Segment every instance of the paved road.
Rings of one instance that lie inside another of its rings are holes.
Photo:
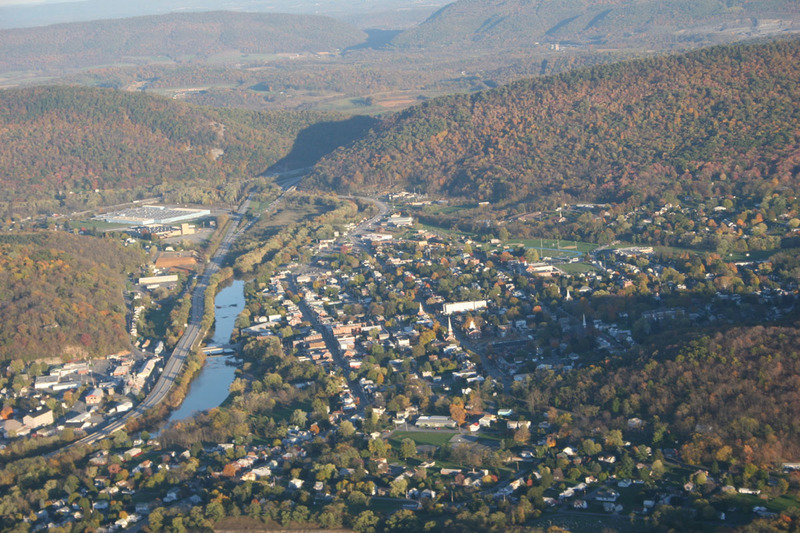
[[[250,197],[248,197],[233,214],[231,224],[214,255],[206,265],[193,290],[190,316],[184,333],[168,359],[158,380],[145,399],[132,410],[102,426],[86,436],[55,452],[51,456],[78,445],[89,445],[124,428],[128,421],[143,415],[146,411],[160,404],[166,397],[182,370],[187,358],[195,346],[203,337],[205,332],[201,330],[201,324],[204,313],[206,291],[211,276],[218,271],[236,239],[255,223],[256,218],[240,229],[241,222],[250,205]],[[265,208],[265,212],[281,201],[286,193],[291,192],[304,176],[295,174],[283,183],[284,192]]]
[[[357,381],[351,381],[348,377],[351,370],[344,358],[339,348],[338,342],[328,328],[321,324],[314,313],[302,298],[298,306],[305,317],[323,337],[327,347],[333,356],[335,362],[340,368],[352,392],[359,400],[358,412],[362,414],[367,405],[371,405],[366,395]],[[357,198],[374,203],[378,208],[378,214],[361,222],[349,233],[348,237],[355,247],[361,247],[359,236],[373,227],[388,212],[388,205],[376,199],[364,197]],[[296,276],[302,268],[295,271],[289,279],[289,289],[297,295],[300,289],[296,282]],[[354,198],[351,196],[344,196],[341,198]]]
[[[377,207],[378,213],[369,219],[363,221],[356,226],[348,235],[349,239],[354,246],[366,252],[366,249],[360,239],[363,234],[374,231],[378,223],[387,213],[389,209],[388,205],[382,201],[372,197],[350,196],[340,196],[340,198],[349,199],[353,198],[372,203]]]
[[[366,395],[357,381],[351,381],[348,377],[351,370],[341,353],[337,340],[329,330],[317,320],[316,316],[307,304],[302,298],[298,306],[303,314],[305,320],[309,321],[319,333],[323,336],[326,346],[333,356],[335,362],[340,368],[352,392],[359,400],[358,412],[363,414],[365,407],[370,404]],[[383,202],[374,198],[366,197],[340,196],[341,198],[350,199],[354,198],[373,203],[377,207],[378,213],[374,216],[359,223],[348,235],[350,242],[356,247],[363,249],[360,239],[361,235],[374,229],[381,218],[385,216],[388,211],[388,206]],[[289,289],[297,295],[300,289],[296,282],[296,278],[299,273],[310,272],[306,266],[295,269],[289,280]],[[285,182],[284,187],[293,186],[295,182]]]
[[[146,411],[158,405],[164,400],[182,371],[186,360],[195,346],[203,337],[205,333],[201,328],[205,305],[205,295],[211,276],[217,273],[236,239],[254,224],[255,219],[240,229],[241,222],[250,205],[250,197],[248,197],[233,214],[231,224],[215,253],[206,265],[193,290],[190,316],[184,333],[168,359],[158,380],[145,399],[132,410],[102,426],[83,438],[53,453],[58,453],[74,446],[91,444],[124,428],[128,421],[143,415]],[[282,199],[286,193],[293,190],[294,182],[285,185],[285,191],[264,210],[267,211]]]
[[[350,390],[359,400],[358,412],[362,415],[364,410],[369,404],[367,397],[357,381],[348,379],[351,371],[349,365],[345,360],[339,348],[338,342],[328,328],[319,322],[315,314],[310,308],[304,299],[301,299],[298,306],[303,314],[303,318],[311,323],[315,330],[322,335],[327,348],[331,353],[336,364],[340,367],[343,377],[347,380]],[[297,294],[300,290],[296,282],[294,274],[289,279],[289,287],[292,292]]]
[[[198,279],[191,297],[192,302],[190,316],[184,333],[168,359],[158,380],[145,399],[133,409],[74,443],[68,447],[91,444],[124,428],[129,420],[143,415],[146,411],[160,404],[166,397],[182,370],[186,360],[199,340],[205,335],[201,328],[205,304],[205,293],[212,275],[219,271],[221,265],[236,238],[242,233],[237,229],[242,218],[249,207],[250,201],[249,196],[234,214],[232,222],[213,257],[209,261],[202,274]]]

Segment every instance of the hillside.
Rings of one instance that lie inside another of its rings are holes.
[[[47,71],[124,63],[133,64],[175,62],[182,64],[208,60],[212,56],[223,54],[262,54],[331,52],[363,42],[367,35],[351,25],[326,17],[306,15],[211,12],[174,14],[56,25],[48,27],[0,30],[0,72],[26,70]]]
[[[536,44],[562,42],[571,45],[619,46],[636,43],[661,45],[687,43],[700,39],[736,40],[744,37],[778,32],[791,28],[798,29],[800,18],[795,2],[784,0],[763,0],[758,2],[709,0],[673,0],[666,2],[659,0],[459,0],[442,8],[422,24],[404,32],[393,40],[394,46],[431,48],[452,47],[530,47]]]
[[[603,420],[611,426],[624,426],[628,418],[636,417],[655,422],[646,428],[648,434],[654,433],[653,445],[669,446],[672,439],[686,444],[681,449],[682,460],[692,464],[709,464],[716,460],[727,462],[732,459],[761,465],[800,458],[797,418],[800,414],[798,396],[800,330],[797,323],[785,326],[737,327],[710,333],[698,338],[683,339],[671,332],[658,340],[672,345],[644,346],[637,357],[611,368],[591,367],[564,378],[556,374],[542,375],[532,385],[540,400],[553,402],[572,410],[597,412],[591,421]]]
[[[118,242],[57,232],[6,236],[0,237],[0,360],[64,357],[100,356],[130,348],[130,342],[126,330],[126,307],[123,297],[126,278],[124,272],[133,270],[143,259],[140,252],[124,248]]]
[[[349,149],[337,151],[317,165],[313,180],[318,185],[343,190],[416,188],[448,195],[511,204],[522,201],[543,207],[569,200],[640,203],[642,199],[678,194],[757,193],[767,186],[797,186],[800,150],[800,40],[710,48],[687,54],[614,64],[541,79],[517,82],[492,91],[435,99],[389,118]]]
[[[309,112],[254,112],[204,109],[153,96],[109,90],[68,87],[41,87],[0,92],[0,180],[4,193],[0,206],[15,213],[59,211],[61,207],[74,210],[110,203],[137,195],[189,188],[182,201],[213,201],[221,199],[227,185],[258,175],[292,151],[298,134],[313,125],[324,122],[336,133],[322,139],[296,163],[302,167],[370,125],[371,121],[347,120],[340,115]]]

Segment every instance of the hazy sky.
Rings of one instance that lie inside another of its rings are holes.
[[[0,6],[25,6],[47,4],[60,3],[74,1],[81,1],[79,0],[0,0]]]

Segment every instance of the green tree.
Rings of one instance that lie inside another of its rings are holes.
[[[149,523],[148,528],[153,532],[157,532],[162,530],[163,524],[164,513],[164,509],[160,507],[152,510],[148,517],[148,521]]]
[[[404,438],[401,442],[400,450],[400,454],[404,460],[416,456],[416,447],[415,443],[412,439],[408,438]]]
[[[342,438],[348,438],[352,437],[355,433],[355,429],[353,425],[350,421],[345,420],[339,424],[338,433]]]
[[[527,248],[524,255],[526,261],[529,263],[535,263],[540,261],[540,258],[538,250],[534,248]]]
[[[355,519],[352,526],[354,530],[360,533],[376,533],[378,525],[380,521],[379,516],[371,511],[367,510],[359,514]]]
[[[605,446],[611,448],[617,449],[623,446],[624,443],[622,433],[620,430],[615,429],[609,431],[605,438]]]
[[[301,428],[305,428],[307,421],[307,413],[300,409],[296,409],[292,414],[290,419],[290,423]]]
[[[390,483],[390,496],[394,498],[405,498],[407,493],[408,483],[405,477],[402,477]]]
[[[381,439],[371,439],[368,444],[368,449],[372,456],[380,458],[385,456],[388,450],[388,447],[385,441]]]

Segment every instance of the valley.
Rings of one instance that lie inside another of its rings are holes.
[[[798,429],[800,257],[800,42],[795,35],[798,11],[792,2],[502,1],[407,5],[401,0],[344,12],[336,1],[291,14],[230,12],[139,13],[139,17],[0,30],[0,148],[0,531],[453,531],[793,531],[800,527],[800,451]],[[195,379],[210,362],[225,364],[224,385]],[[206,409],[186,414],[189,391]],[[231,304],[221,291],[232,282],[238,294]]]

